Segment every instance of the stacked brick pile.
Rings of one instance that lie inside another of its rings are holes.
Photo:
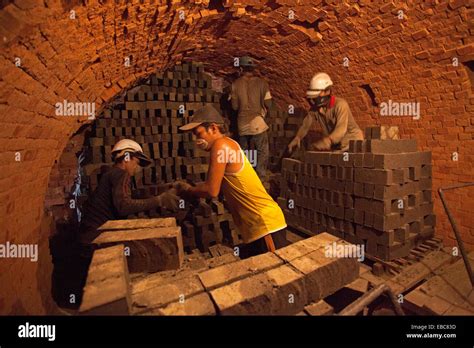
[[[299,111],[296,111],[289,115],[287,111],[283,111],[274,104],[268,111],[266,118],[266,121],[269,126],[268,134],[269,140],[269,168],[279,170],[278,166],[288,144],[291,139],[295,136],[300,124],[302,123],[303,118]]]
[[[359,274],[359,264],[355,258],[328,257],[325,252],[326,246],[334,243],[349,245],[336,237],[325,233],[299,241],[287,247],[243,260],[227,257],[222,265],[210,268],[204,265],[198,269],[177,273],[172,277],[163,277],[160,272],[133,281],[131,286],[127,286],[128,272],[124,267],[123,244],[99,250],[94,253],[86,284],[84,297],[80,311],[85,314],[181,315],[294,315],[300,313],[310,305],[330,295],[356,279]],[[100,269],[110,270],[112,265],[118,265],[113,270],[116,277],[114,281],[102,273]]]
[[[163,184],[171,183],[177,180],[190,180],[194,182],[205,181],[208,168],[208,154],[194,146],[191,132],[181,132],[178,128],[187,122],[194,111],[211,102],[219,110],[220,94],[211,89],[212,77],[205,73],[200,63],[184,64],[175,66],[172,70],[152,75],[146,83],[128,92],[124,103],[105,111],[103,117],[97,119],[93,127],[92,135],[88,140],[88,163],[84,168],[84,183],[89,191],[97,188],[104,165],[111,165],[111,150],[117,141],[124,138],[134,139],[142,146],[144,153],[152,159],[153,164],[135,175],[136,189],[131,192],[135,198],[143,198],[159,194],[164,188]],[[230,214],[224,208],[222,201],[200,201],[192,214],[178,216],[183,227],[183,237],[186,249],[191,250],[197,247],[204,251],[212,244],[226,242],[233,245],[240,241]],[[158,209],[128,217],[158,217],[168,213]]]
[[[435,218],[433,214],[431,167],[431,152],[418,152],[415,140],[403,140],[387,139],[381,135],[381,127],[375,127],[366,133],[366,140],[352,142],[348,153],[306,152],[304,162],[291,159],[283,159],[280,205],[284,210],[289,224],[315,234],[325,231],[353,243],[364,244],[366,253],[375,257],[385,260],[406,256],[420,241],[432,236],[434,232]]]
[[[131,308],[130,283],[130,278],[123,244],[119,244],[114,246],[98,250],[94,254],[89,269],[81,305],[79,310],[81,314],[88,315],[125,315],[129,313]]]
[[[176,225],[176,220],[173,218],[159,218],[157,219],[109,220],[98,229],[101,233],[93,242],[97,247],[102,248],[122,244],[127,248],[125,253],[127,257],[128,268],[131,273],[151,273],[166,270],[179,269],[183,262],[184,257],[182,236],[180,227]]]

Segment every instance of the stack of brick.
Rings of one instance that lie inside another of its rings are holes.
[[[219,201],[217,198],[207,202],[201,199],[197,208],[193,210],[193,214],[190,214],[190,219],[183,222],[182,227],[186,232],[185,243],[190,249],[198,248],[207,250],[211,246],[216,244],[235,245],[240,244],[241,240],[232,218],[232,216],[226,208],[226,202]]]
[[[303,310],[307,305],[325,298],[355,280],[359,273],[359,264],[355,258],[330,257],[325,253],[326,246],[334,244],[350,246],[339,238],[324,233],[317,236],[299,241],[287,247],[280,249],[273,253],[267,253],[243,260],[233,260],[221,266],[201,271],[188,272],[174,279],[151,275],[132,284],[132,297],[133,307],[132,314],[145,315],[295,315]]]
[[[384,260],[390,260],[408,255],[409,251],[421,242],[434,234],[435,218],[433,214],[431,167],[431,152],[418,152],[416,140],[404,140],[388,139],[382,132],[383,127],[375,127],[366,132],[366,140],[351,142],[349,152],[342,153],[320,152],[306,152],[304,162],[291,159],[283,159],[281,194],[277,201],[283,209],[289,224],[313,234],[325,231],[353,243],[365,245],[365,253]],[[398,132],[391,128],[391,136],[397,138]]]
[[[152,75],[145,83],[127,92],[124,103],[107,110],[95,121],[92,131],[92,135],[88,140],[88,164],[83,167],[83,182],[89,192],[96,188],[100,179],[103,165],[111,165],[111,150],[117,141],[124,138],[134,139],[142,146],[144,153],[152,159],[153,164],[134,176],[136,187],[132,192],[133,198],[144,198],[161,193],[166,183],[171,183],[177,180],[190,180],[194,182],[205,181],[209,163],[208,153],[195,147],[190,132],[180,132],[178,128],[187,122],[196,110],[207,104],[212,104],[219,110],[220,94],[212,90],[212,77],[204,72],[202,63],[186,63],[175,66],[172,70]],[[209,201],[201,203],[215,207],[215,212],[210,212],[206,209],[196,210],[184,220],[184,214],[178,215],[179,225],[183,227],[183,240],[188,251],[198,247],[203,251],[216,242],[225,241],[233,245],[238,244],[240,240],[230,214],[223,208],[222,201],[212,203]],[[161,217],[169,213],[160,209],[133,215],[128,217]]]
[[[269,127],[268,133],[269,141],[269,164],[270,168],[275,168],[279,163],[290,140],[294,137],[299,126],[302,122],[303,117],[298,113],[288,114],[288,112],[282,110],[275,105],[267,111],[266,120]]]
[[[90,264],[83,296],[79,312],[85,315],[126,315],[130,313],[131,305],[131,298],[130,279],[124,252],[124,245],[120,244],[110,247],[95,251]]]
[[[119,244],[125,246],[127,259],[128,268],[131,273],[152,273],[165,270],[179,269],[183,262],[184,257],[183,242],[180,227],[176,226],[176,220],[173,218],[160,218],[156,219],[111,220],[110,220],[97,229],[102,233],[92,242],[99,248],[109,247]]]

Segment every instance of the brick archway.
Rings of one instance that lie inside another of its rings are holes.
[[[91,121],[84,117],[55,116],[55,104],[64,101],[95,102],[97,112],[117,94],[153,72],[164,70],[185,58],[205,62],[207,70],[219,76],[230,76],[234,73],[233,58],[243,54],[250,54],[259,61],[260,71],[269,81],[276,100],[284,109],[289,105],[304,106],[304,91],[311,76],[317,71],[326,71],[333,77],[336,93],[347,98],[360,125],[381,124],[398,124],[403,137],[417,139],[420,149],[433,151],[433,189],[455,182],[474,181],[472,167],[474,98],[469,74],[474,56],[474,48],[468,27],[469,13],[463,1],[436,1],[419,5],[399,5],[392,2],[383,5],[368,2],[300,1],[275,0],[266,2],[248,1],[246,5],[237,5],[230,1],[141,1],[138,5],[126,1],[100,1],[18,0],[0,2],[0,72],[0,144],[2,163],[0,180],[0,242],[39,243],[40,262],[34,264],[28,260],[2,259],[2,268],[16,271],[1,273],[2,294],[0,298],[0,313],[45,313],[50,311],[47,286],[49,257],[47,247],[48,227],[43,222],[43,203],[50,172],[55,160],[59,158],[71,135],[82,125]],[[372,101],[420,101],[422,113],[420,121],[397,117],[381,119]],[[474,205],[472,193],[453,197],[450,204],[462,220],[461,226],[467,245],[474,246],[472,218],[465,209]],[[437,231],[449,243],[453,243],[449,226],[438,200],[434,210],[439,215]],[[452,152],[460,153],[458,162],[451,161]],[[367,95],[368,86],[374,95]]]

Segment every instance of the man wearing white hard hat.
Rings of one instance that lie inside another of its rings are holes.
[[[102,176],[98,186],[84,205],[80,231],[80,240],[82,244],[90,244],[98,235],[97,228],[109,220],[124,219],[128,215],[157,208],[162,207],[172,210],[177,210],[179,198],[174,189],[163,193],[161,195],[146,199],[131,199],[130,179],[136,173],[139,166],[144,167],[150,165],[152,161],[144,154],[140,145],[134,141],[129,139],[123,139],[116,143],[112,151],[112,158],[115,163],[113,167]]]
[[[328,74],[320,72],[313,76],[306,94],[307,99],[310,106],[310,110],[304,119],[302,125],[299,129],[295,137],[287,147],[291,153],[295,147],[299,148],[302,140],[310,130],[316,130],[317,123],[322,127],[323,138],[312,144],[308,150],[331,151],[347,151],[349,147],[349,140],[363,140],[363,133],[354,119],[346,99],[332,95],[331,90],[333,83]]]

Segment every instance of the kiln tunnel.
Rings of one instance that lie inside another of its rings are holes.
[[[449,1],[409,4],[393,1],[248,1],[244,4],[231,1],[0,1],[1,74],[0,83],[0,146],[3,169],[0,174],[0,264],[12,272],[0,272],[0,314],[95,314],[334,314],[382,283],[406,299],[402,309],[413,314],[472,314],[474,306],[464,290],[469,287],[456,238],[436,191],[441,187],[472,182],[474,96],[472,92],[474,45],[468,24],[474,13],[467,1]],[[233,110],[229,97],[231,86],[239,77],[238,61],[241,56],[250,56],[256,63],[255,74],[268,82],[273,104],[266,111],[269,157],[263,187],[282,210],[286,221],[289,246],[248,259],[234,251],[244,243],[223,194],[214,199],[198,199],[176,213],[160,207],[124,217],[122,222],[108,221],[91,263],[82,263],[77,237],[84,204],[113,164],[111,151],[118,139],[134,139],[153,163],[132,177],[131,196],[139,200],[159,195],[180,179],[198,183],[207,179],[209,153],[196,148],[190,134],[178,130],[199,108],[212,104],[225,119],[229,136],[238,140],[238,112]],[[327,72],[333,81],[332,95],[346,101],[365,139],[353,141],[345,152],[317,151],[312,145],[324,137],[324,129],[314,125],[296,152],[287,151],[310,107],[305,97],[311,79],[318,72]],[[471,186],[445,194],[468,253],[474,245],[473,218],[474,194]],[[394,313],[387,296],[362,309],[364,314]],[[31,254],[19,255],[20,246],[31,246]],[[185,307],[178,305],[183,293],[187,300]],[[123,245],[133,256],[123,254]],[[109,286],[113,291],[96,292]],[[442,268],[442,277],[434,273]]]
[[[225,118],[229,136],[237,136],[237,115],[232,109],[226,91],[230,90],[231,80],[213,76],[205,71],[202,63],[191,62],[178,65],[164,72],[156,72],[128,90],[122,92],[114,98],[93,123],[83,126],[73,135],[53,169],[46,195],[45,205],[56,223],[50,246],[54,266],[53,275],[53,292],[56,302],[64,308],[77,308],[81,298],[84,278],[79,275],[87,273],[87,265],[81,263],[78,239],[80,221],[84,213],[83,204],[98,186],[101,178],[112,166],[112,148],[120,139],[129,138],[138,142],[146,155],[152,159],[152,165],[145,168],[131,178],[131,196],[136,199],[146,199],[166,191],[168,185],[180,180],[197,183],[205,181],[210,155],[205,151],[196,150],[191,134],[182,132],[178,130],[193,113],[204,105],[211,105],[221,112]],[[222,194],[216,199],[195,201],[176,212],[159,208],[125,216],[126,219],[174,217],[181,228],[184,252],[188,254],[199,253],[208,254],[210,249],[224,245],[228,247],[227,252],[242,243],[230,213],[225,209]],[[270,178],[264,183],[276,201],[279,195],[279,179],[272,176],[281,169],[281,158],[288,142],[285,136],[284,123],[288,116],[275,105],[269,111],[267,117],[271,124],[269,143],[271,154],[269,162]],[[302,110],[297,110],[292,124],[285,125],[287,134],[295,131],[298,114]]]

